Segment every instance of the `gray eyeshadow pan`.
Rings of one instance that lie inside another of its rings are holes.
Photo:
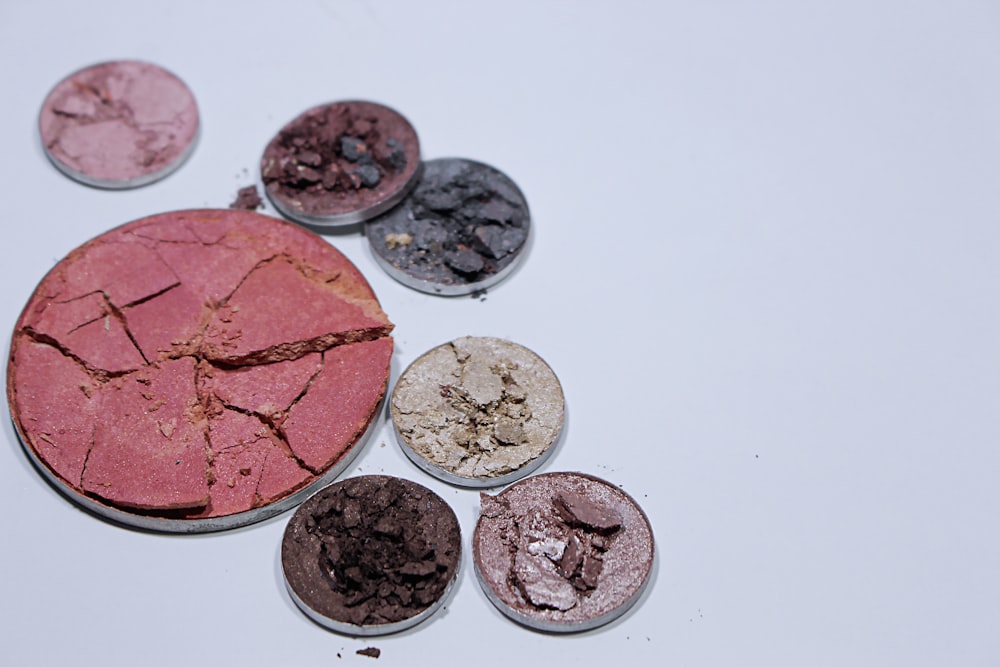
[[[443,158],[424,162],[422,175],[415,187],[398,206],[366,223],[365,232],[375,260],[393,278],[411,288],[435,295],[454,296],[470,294],[492,287],[512,273],[525,254],[530,234],[530,215],[525,198],[515,183],[503,173],[489,165],[461,158]]]

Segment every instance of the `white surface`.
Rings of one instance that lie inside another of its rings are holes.
[[[334,99],[367,98],[393,105],[415,123],[426,157],[462,156],[492,163],[516,179],[532,207],[537,237],[523,268],[482,300],[425,296],[394,283],[376,267],[361,236],[329,237],[365,271],[397,327],[393,376],[431,346],[464,334],[506,336],[537,351],[557,371],[567,392],[568,438],[543,470],[584,470],[623,485],[647,509],[659,543],[657,578],[640,606],[612,627],[578,636],[545,636],[514,625],[489,606],[467,565],[447,613],[404,635],[359,641],[322,630],[294,608],[281,584],[276,554],[287,514],[259,526],[205,537],[144,535],[110,525],[74,509],[33,471],[6,422],[1,456],[3,664],[321,664],[996,665],[1000,659],[1000,418],[1000,189],[1000,5],[990,1],[693,2],[629,3],[250,2],[92,2],[0,2],[0,177],[6,214],[0,330],[8,331],[39,278],[71,248],[119,223],[169,209],[229,205],[238,187],[254,181],[263,145],[283,123],[311,105]],[[180,74],[199,100],[204,130],[190,162],[164,181],[132,192],[104,192],[72,183],[44,160],[35,126],[37,109],[52,84],[82,65],[118,57],[148,58]],[[467,546],[478,508],[477,494],[441,485],[405,460],[384,423],[352,470],[407,475],[441,492],[460,516]],[[383,649],[378,663],[353,652],[368,644]]]

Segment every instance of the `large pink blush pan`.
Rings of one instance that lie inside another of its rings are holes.
[[[43,278],[20,315],[11,340],[7,388],[12,420],[26,452],[44,476],[72,501],[116,522],[170,532],[208,532],[260,521],[294,505],[345,470],[366,441],[385,392],[393,346],[391,325],[364,277],[344,256],[317,235],[291,223],[246,211],[194,210],[161,214],[130,222],[77,247]]]

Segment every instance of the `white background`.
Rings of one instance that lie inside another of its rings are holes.
[[[463,334],[502,336],[532,348],[548,361],[563,381],[569,408],[567,439],[543,470],[581,470],[620,484],[643,504],[653,523],[659,552],[655,578],[640,606],[610,627],[577,636],[548,636],[523,629],[500,616],[482,596],[468,562],[447,612],[403,635],[359,641],[322,630],[296,610],[283,589],[276,555],[288,514],[245,529],[207,536],[161,536],[121,529],[78,511],[36,475],[6,422],[0,451],[2,662],[6,664],[197,665],[521,665],[995,665],[1000,663],[1000,316],[1000,87],[1000,4],[985,0],[841,0],[837,2],[406,2],[15,2],[0,2],[0,182],[4,212],[0,329],[8,332],[39,278],[70,249],[117,224],[170,209],[229,205],[238,187],[257,181],[259,153],[281,125],[308,107],[335,99],[368,98],[401,110],[420,133],[424,157],[463,156],[494,164],[519,182],[533,211],[535,242],[520,271],[480,299],[431,297],[408,290],[379,271],[360,235],[327,237],[365,272],[397,327],[393,379],[421,352]],[[72,183],[46,162],[36,131],[37,110],[51,85],[80,66],[121,57],[152,60],[179,74],[198,98],[203,126],[199,145],[187,165],[163,181],[131,192],[106,192]],[[437,483],[404,459],[384,422],[349,473],[386,471],[436,488],[456,509],[468,542],[479,508],[476,494]],[[369,644],[383,649],[378,663],[353,652]]]

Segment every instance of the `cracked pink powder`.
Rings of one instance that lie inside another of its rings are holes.
[[[198,109],[193,94],[181,80],[165,69],[147,62],[125,60],[97,64],[73,73],[54,87],[43,104],[39,118],[40,135],[47,155],[58,168],[72,178],[90,185],[109,188],[137,187],[162,178],[178,167],[193,150],[199,127]]]

